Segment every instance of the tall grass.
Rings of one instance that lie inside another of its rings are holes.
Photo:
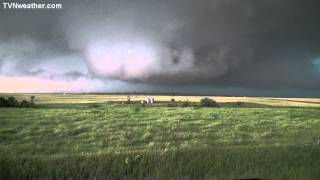
[[[194,149],[162,152],[158,151],[134,152],[127,152],[107,154],[93,154],[54,156],[13,156],[9,154],[0,157],[0,179],[220,179],[227,179],[255,177],[270,179],[311,180],[315,180],[320,178],[320,151],[319,147],[311,146],[281,146],[277,147],[251,147],[223,148],[201,149]]]
[[[261,177],[269,179],[320,179],[320,112],[318,108],[293,107],[289,108],[277,108],[267,107],[251,108],[243,107],[239,108],[227,107],[216,108],[184,107],[162,107],[103,103],[61,104],[41,104],[36,108],[0,108],[0,179],[231,179],[239,177]]]

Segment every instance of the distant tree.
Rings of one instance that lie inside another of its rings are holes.
[[[127,95],[127,104],[130,104],[131,103],[131,99],[130,95]]]
[[[7,107],[8,106],[6,101],[4,97],[0,97],[0,107]]]
[[[31,103],[25,100],[23,100],[20,105],[20,107],[31,107]]]
[[[9,108],[10,107],[18,107],[19,105],[18,101],[13,97],[9,97],[6,101],[6,102]]]
[[[243,102],[239,101],[235,103],[235,106],[239,106],[243,105]]]
[[[166,105],[169,107],[177,107],[178,106],[176,102],[170,102]]]
[[[216,101],[215,101],[212,99],[208,98],[204,98],[200,100],[200,106],[203,107],[219,107],[219,106]]]
[[[189,101],[184,101],[181,103],[181,107],[188,107],[190,105]]]
[[[30,99],[30,105],[33,106],[35,105],[35,101],[34,103],[35,99],[35,96],[31,96]]]

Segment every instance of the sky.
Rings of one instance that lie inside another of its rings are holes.
[[[62,3],[63,9],[10,9],[0,8],[0,93],[60,92],[73,92],[77,93],[102,92],[138,92],[204,94],[236,96],[265,96],[320,97],[320,0],[267,0],[263,1],[247,0],[127,0],[35,0],[34,3]],[[16,1],[17,2],[31,3],[31,1]]]

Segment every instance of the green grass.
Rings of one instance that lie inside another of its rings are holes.
[[[85,154],[70,156],[14,156],[9,153],[7,158],[0,158],[1,171],[2,179],[106,179],[220,179],[232,179],[236,177],[265,177],[271,179],[319,179],[319,148],[308,146],[289,146],[285,147],[255,147],[200,149],[184,150],[164,152],[160,151],[148,151],[141,153],[134,153],[130,152],[107,154]]]
[[[73,103],[47,104],[43,103],[36,108],[0,108],[0,179],[180,179],[232,179],[238,177],[262,177],[270,179],[320,179],[320,109],[315,107],[284,107],[280,108],[268,107],[244,107],[240,108],[232,107],[210,108],[188,107],[164,107],[132,105],[124,105],[112,103],[83,103],[79,104]]]

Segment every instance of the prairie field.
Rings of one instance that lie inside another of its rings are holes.
[[[127,95],[61,94],[36,94],[36,105],[32,108],[0,108],[0,179],[218,179],[225,179],[248,178],[314,180],[320,179],[320,99],[302,98],[235,97],[221,97],[217,96],[209,97],[217,101],[220,107],[201,107],[199,103],[202,96],[168,96],[152,95],[156,103],[143,105],[139,102],[145,99],[148,95],[131,95],[131,104],[126,103]],[[1,94],[5,97],[13,96],[20,100],[29,99],[30,94]]]

